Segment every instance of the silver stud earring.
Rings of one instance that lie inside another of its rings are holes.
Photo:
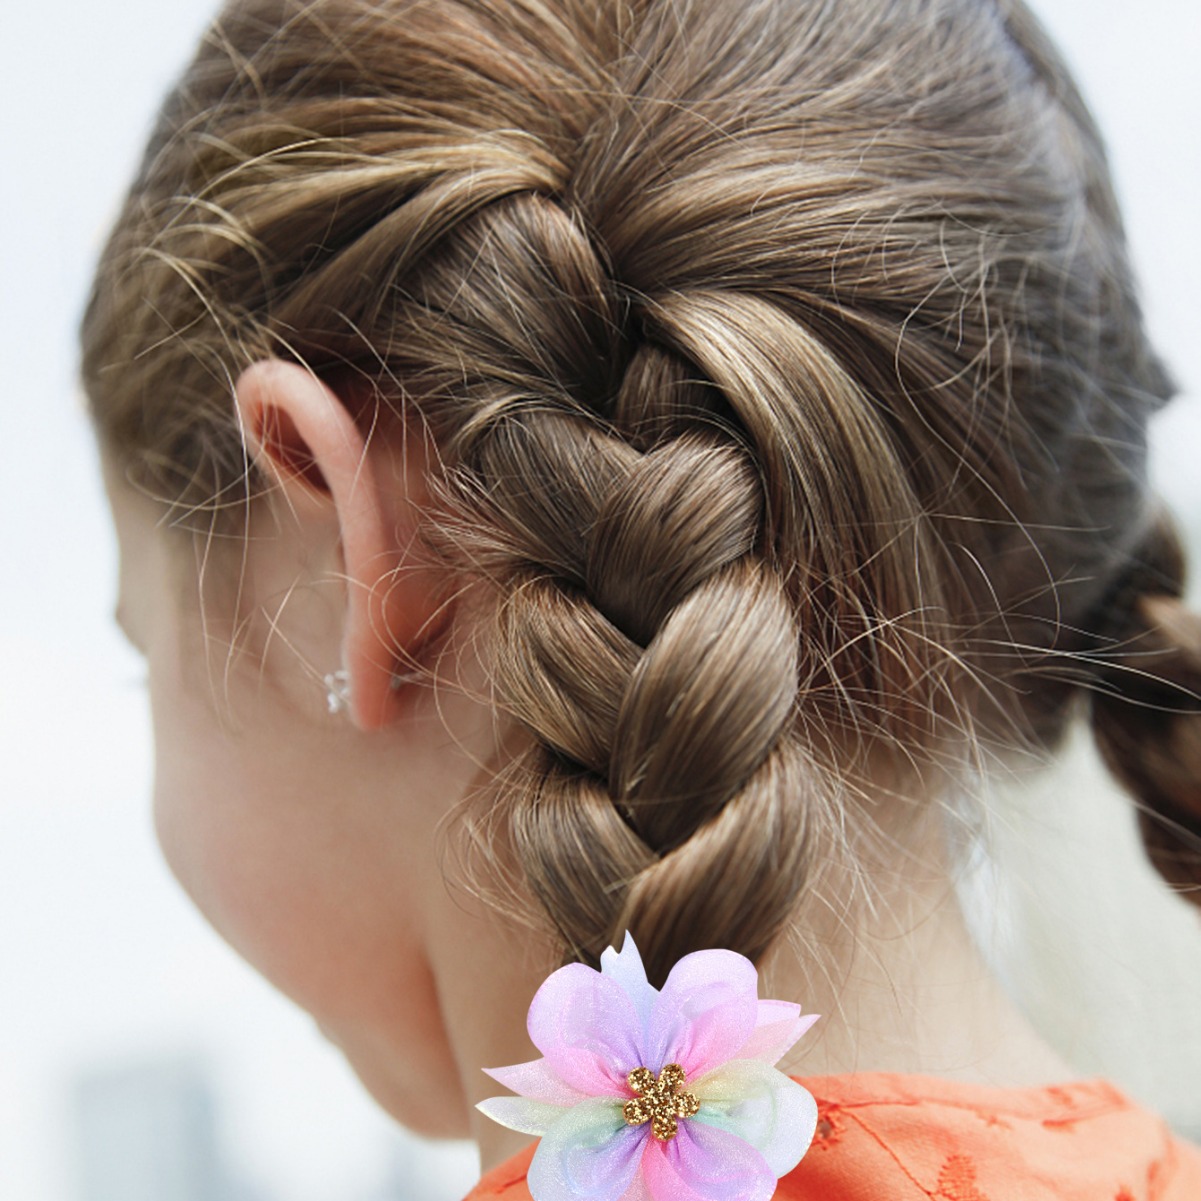
[[[338,715],[348,711],[350,702],[351,692],[349,673],[346,669],[340,669],[322,676],[326,691],[327,712],[332,715]],[[407,684],[420,682],[425,678],[424,673],[417,671],[393,673],[390,677],[390,686],[393,691],[398,691]]]
[[[350,699],[350,682],[348,670],[340,669],[334,672],[326,674],[323,679],[326,689],[326,700],[328,713],[332,715],[338,715],[348,710]]]

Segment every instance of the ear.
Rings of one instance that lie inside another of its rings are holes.
[[[260,360],[246,369],[236,383],[235,399],[246,445],[256,464],[274,481],[301,530],[336,523],[347,585],[341,664],[349,674],[350,716],[361,729],[377,729],[398,714],[402,698],[393,685],[393,675],[404,670],[444,626],[443,582],[429,566],[412,562],[422,501],[426,500],[424,440],[404,438],[400,447],[388,446],[382,433],[366,440],[343,398],[301,365],[280,360]]]

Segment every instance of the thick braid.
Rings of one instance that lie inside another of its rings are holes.
[[[497,649],[497,692],[552,753],[542,761],[548,778],[526,797],[510,793],[516,825],[528,837],[516,840],[529,880],[551,914],[579,913],[590,924],[564,930],[574,950],[594,955],[624,927],[633,930],[656,968],[664,971],[682,951],[710,944],[738,946],[759,954],[787,918],[806,873],[794,869],[775,878],[782,896],[765,905],[773,890],[760,875],[747,875],[749,864],[780,857],[795,861],[803,850],[804,791],[781,795],[776,748],[790,723],[796,694],[797,634],[778,577],[746,555],[704,577],[666,616],[643,648],[588,594],[544,577],[519,584],[503,602]],[[677,583],[678,572],[645,576],[647,589]],[[737,822],[721,821],[728,809],[742,814]],[[679,470],[693,466],[685,448]],[[636,586],[627,578],[621,590],[628,596]]]
[[[498,597],[491,660],[495,700],[533,734],[540,747],[505,777],[510,842],[533,889],[574,954],[593,957],[628,927],[656,972],[697,946],[724,945],[759,956],[793,915],[808,882],[813,829],[829,819],[833,744],[875,739],[906,707],[889,703],[904,696],[927,726],[937,680],[928,637],[907,643],[906,611],[925,636],[932,625],[917,598],[924,535],[914,499],[867,400],[828,351],[787,316],[750,297],[699,294],[630,298],[624,311],[610,265],[593,251],[582,220],[538,195],[514,195],[464,223],[422,283],[423,315],[408,331],[468,329],[477,371],[497,330],[490,371],[467,390],[435,387],[424,409],[457,403],[468,411],[444,418],[459,431],[442,541],[493,581]],[[846,592],[848,558],[882,591],[901,594],[902,615],[889,620]],[[581,335],[596,358],[590,376],[579,350]],[[756,343],[756,332],[777,341],[774,355]],[[797,611],[803,603],[813,618],[802,631]],[[850,401],[833,413],[828,391]],[[797,710],[802,678],[810,706]]]
[[[663,360],[675,357],[675,376],[700,376],[698,367],[647,341],[628,350],[607,262],[591,250],[581,221],[540,196],[514,196],[473,216],[422,281],[423,308],[435,327],[473,330],[473,363],[482,363],[491,331],[498,330],[488,377],[455,394],[472,412],[459,421],[458,462],[446,499],[456,511],[442,538],[494,581],[498,596],[491,662],[497,704],[517,717],[541,747],[506,775],[509,836],[529,883],[574,953],[592,958],[628,926],[656,971],[697,946],[731,945],[759,955],[788,920],[806,883],[808,795],[794,723],[801,645],[794,605],[768,533],[763,474],[729,404],[715,404],[716,385],[673,388]],[[627,365],[616,381],[568,358],[583,333],[598,355],[605,335],[616,343],[601,362]],[[621,412],[637,414],[632,429],[621,429]],[[777,867],[769,877],[746,866]],[[525,275],[531,286],[506,286]]]
[[[853,794],[880,787],[932,796],[983,737],[1004,748],[1056,739],[1083,674],[1106,688],[1093,709],[1112,762],[1130,762],[1145,740],[1114,735],[1138,707],[1114,699],[1138,677],[1093,652],[1086,626],[1126,571],[1145,489],[1143,424],[1170,388],[1143,336],[1095,130],[1022,7],[932,2],[929,21],[882,0],[829,19],[828,6],[795,0],[716,5],[692,0],[446,0],[418,6],[345,0],[241,0],[229,6],[166,107],[102,263],[84,325],[84,375],[99,430],[139,483],[174,509],[237,532],[257,488],[228,392],[240,369],[264,354],[292,356],[324,375],[379,437],[421,423],[442,455],[437,541],[469,576],[491,583],[493,689],[534,744],[502,781],[509,848],[571,953],[594,956],[624,926],[634,930],[655,974],[693,947],[720,944],[757,955],[793,913]],[[1146,645],[1160,674],[1195,693],[1157,657],[1174,620],[1140,602],[1113,639]],[[1173,732],[1160,758],[1192,763]]]

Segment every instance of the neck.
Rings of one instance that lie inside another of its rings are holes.
[[[1074,1072],[1038,1037],[1001,989],[967,929],[944,854],[914,858],[897,852],[899,844],[892,840],[889,864],[857,873],[827,872],[800,922],[761,965],[760,996],[794,1001],[823,1018],[779,1064],[781,1070],[801,1077],[868,1071],[908,1073],[1011,1087],[1069,1080]],[[524,941],[519,947],[497,921],[486,953],[474,939],[468,955],[466,939],[444,949],[434,971],[445,975],[446,1023],[470,1104],[503,1091],[478,1069],[537,1058],[524,1033],[524,1016],[535,987],[555,965],[551,951]],[[472,1134],[478,1141],[485,1171],[530,1143],[531,1138],[498,1127],[471,1109]],[[858,898],[836,909],[820,900],[828,897]],[[925,850],[942,842],[922,839]]]
[[[1043,1041],[1004,992],[967,926],[950,873],[941,870],[909,874],[890,886],[878,874],[848,913],[819,908],[793,937],[779,944],[761,967],[761,995],[793,1000],[824,1017],[778,1066],[787,1073],[802,1076],[834,1075],[865,1071],[917,1074],[1013,1088],[1071,1079],[1074,1071]],[[845,892],[825,895],[852,895],[849,881]]]

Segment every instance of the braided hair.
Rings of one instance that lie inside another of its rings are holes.
[[[1144,597],[1180,595],[1183,562],[1148,549],[1170,537],[1145,490],[1145,423],[1171,389],[1144,336],[1099,138],[1067,75],[1022,4],[936,0],[720,0],[240,0],[221,13],[164,109],[101,262],[83,328],[85,382],[101,438],[182,526],[230,524],[263,487],[246,463],[230,392],[240,369],[266,354],[298,359],[358,400],[363,428],[418,421],[439,449],[427,542],[487,592],[483,645],[495,702],[528,736],[490,795],[516,873],[571,955],[593,960],[621,929],[632,930],[654,978],[686,951],[718,944],[759,958],[795,914],[821,869],[881,793],[932,796],[985,753],[1054,743],[1082,690],[1100,690],[1098,721],[1110,763],[1145,802],[1174,815],[1158,860],[1178,885],[1199,881],[1197,789],[1161,793],[1197,735],[1163,737],[1157,767],[1125,731],[1195,712],[1196,676],[1174,672],[1180,625]],[[1147,685],[1173,694],[1146,706]]]

